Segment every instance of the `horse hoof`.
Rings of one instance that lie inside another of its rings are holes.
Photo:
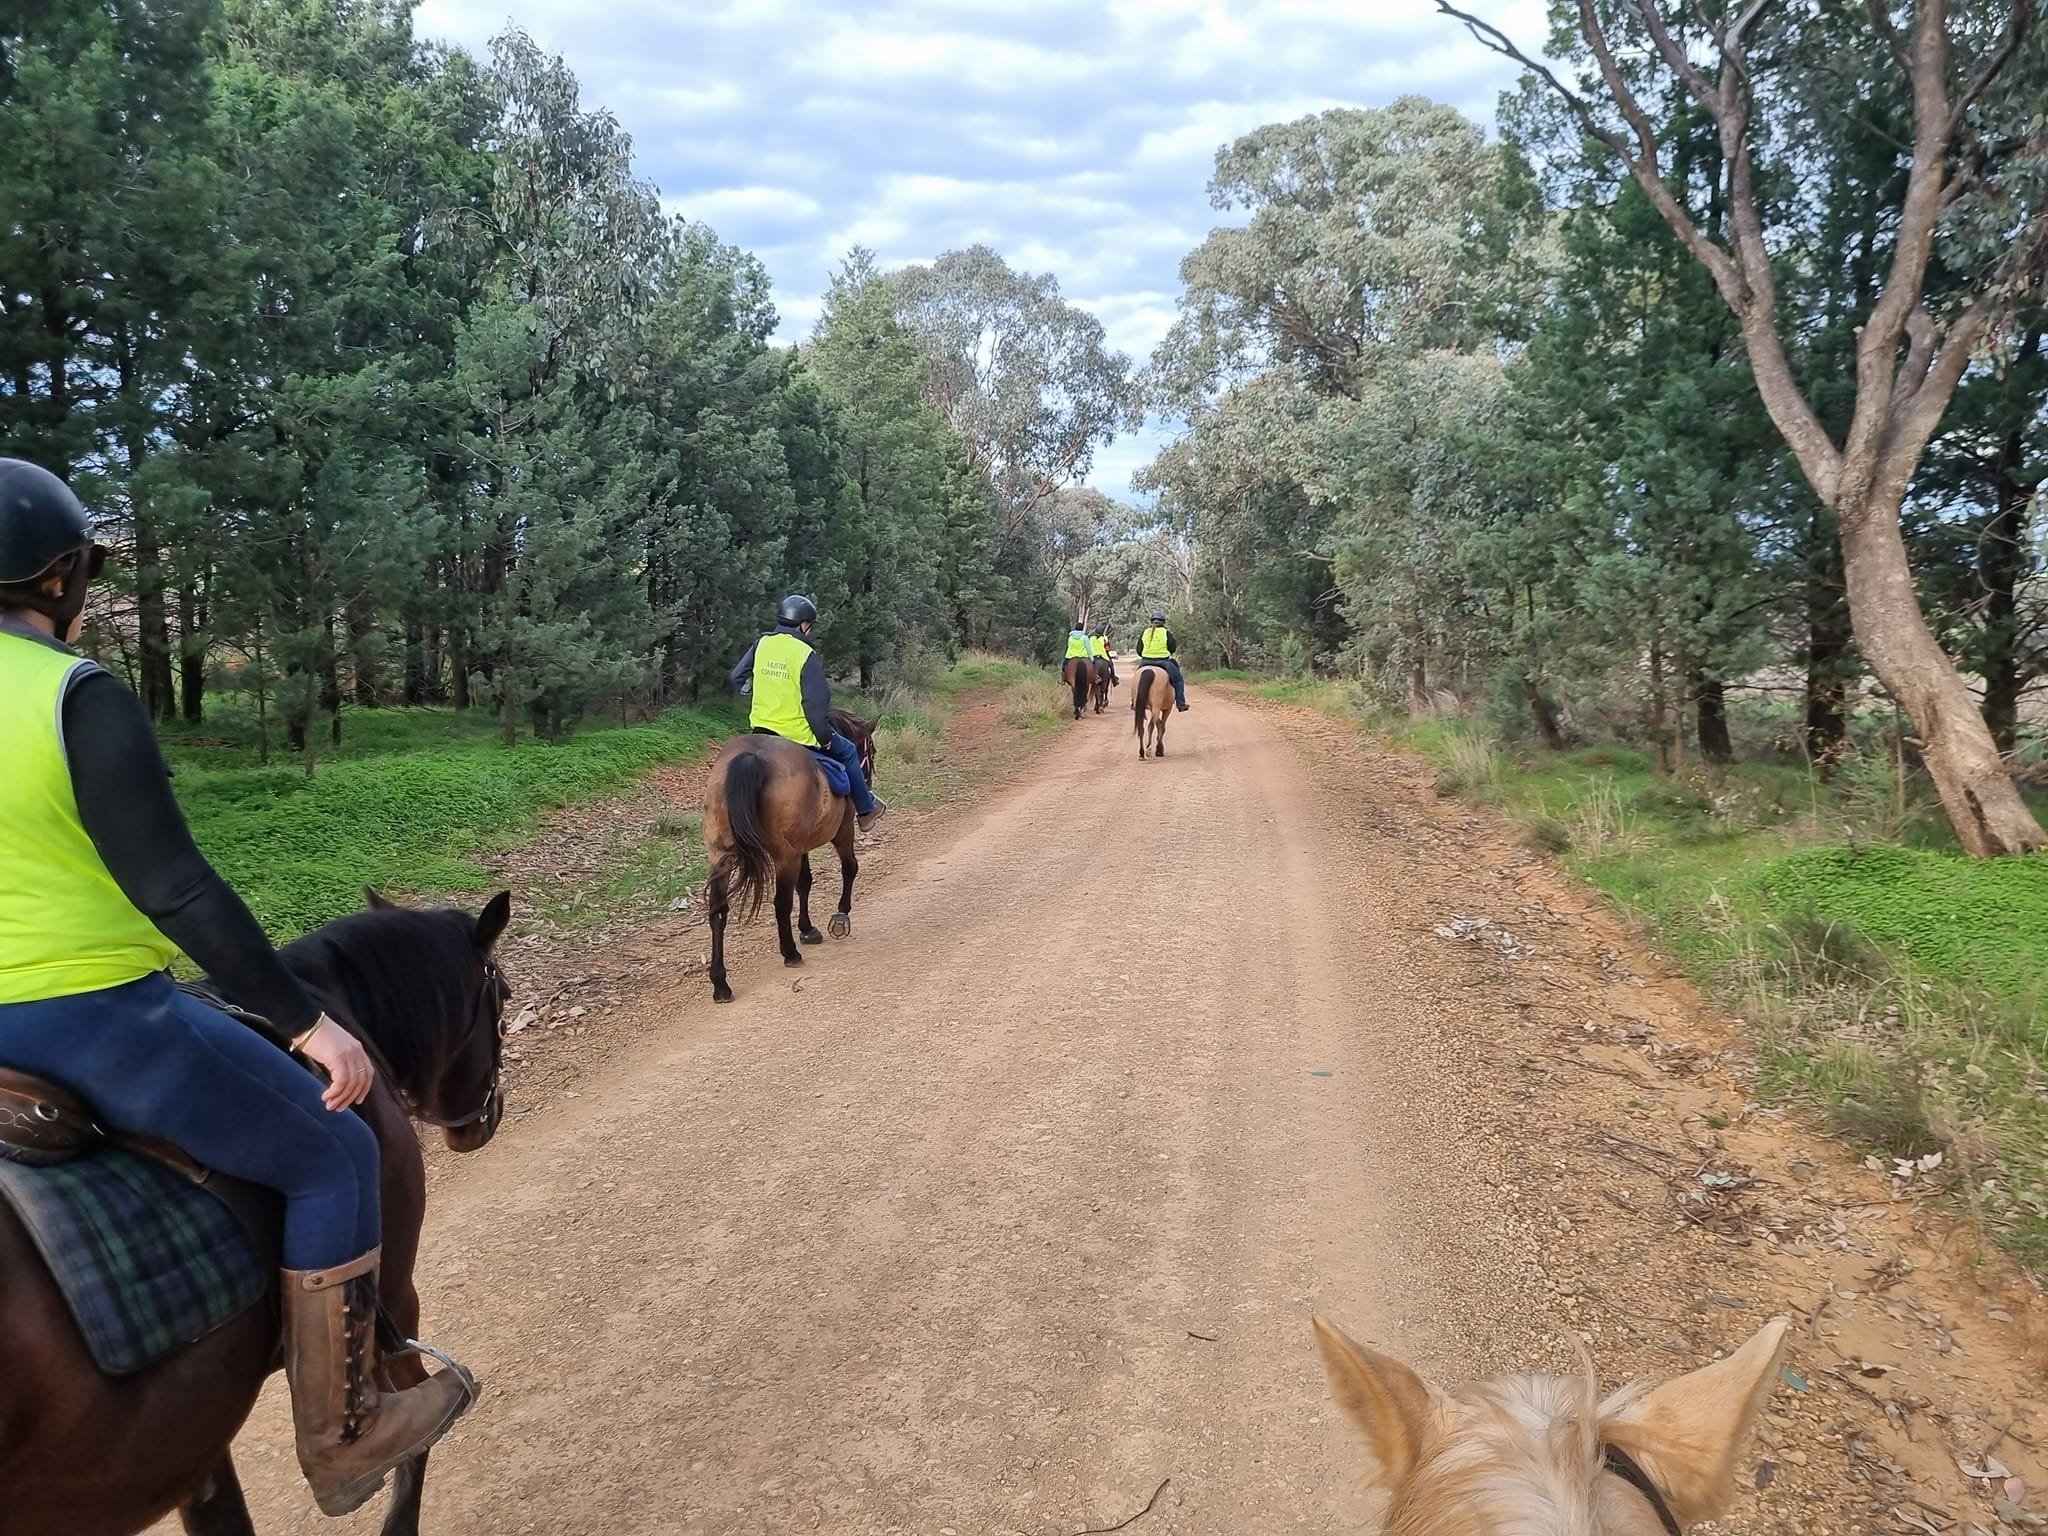
[[[851,935],[851,926],[850,917],[844,914],[834,915],[829,924],[829,930],[834,938],[845,938]]]
[[[793,953],[784,956],[784,963],[786,967],[794,968],[803,966],[805,962],[804,957],[799,953]]]
[[[825,934],[815,928],[803,929],[800,935],[801,942],[807,945],[815,945],[822,944],[825,940]]]
[[[734,999],[734,992],[728,986],[716,986],[714,990],[714,1003],[721,1004],[731,1003]]]

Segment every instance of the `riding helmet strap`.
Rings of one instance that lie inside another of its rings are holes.
[[[1603,1464],[1605,1469],[1631,1485],[1649,1502],[1668,1536],[1682,1536],[1682,1529],[1662,1492],[1630,1454],[1613,1444],[1602,1445]]]

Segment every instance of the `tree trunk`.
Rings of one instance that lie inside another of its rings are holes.
[[[1669,777],[1672,771],[1663,651],[1661,639],[1652,639],[1649,653],[1651,720],[1651,730],[1653,746],[1653,772],[1660,778]]]
[[[1417,719],[1426,718],[1430,711],[1430,700],[1427,687],[1426,658],[1418,644],[1414,653],[1408,683],[1408,706],[1411,717]]]
[[[1564,751],[1565,743],[1555,713],[1531,672],[1524,670],[1523,687],[1535,726],[1545,746],[1554,751]]]
[[[1964,851],[1976,858],[2035,852],[2048,842],[2010,775],[1990,731],[1955,666],[1935,638],[1918,604],[1895,501],[1889,506],[1870,504],[1838,512],[1848,593],[1857,643],[1872,669],[1917,730],[1922,758]]]
[[[183,720],[195,724],[203,721],[206,672],[206,647],[205,642],[206,612],[196,584],[188,582],[181,591],[180,616],[180,689]]]
[[[2008,757],[2016,750],[2022,673],[2019,649],[2018,590],[2025,573],[2024,543],[2032,493],[2018,478],[2025,451],[2023,431],[2014,429],[2003,444],[1995,468],[1996,510],[1983,531],[1978,569],[1986,594],[1983,622],[1983,717],[2000,752]]]
[[[1832,512],[1818,506],[1809,524],[1805,566],[1805,603],[1807,628],[1804,731],[1808,758],[1825,775],[1840,758],[1847,733],[1845,710],[1848,653],[1852,638],[1840,539]]]
[[[1731,763],[1734,756],[1726,712],[1725,684],[1696,670],[1689,679],[1697,716],[1698,741],[1701,758],[1706,763],[1721,766]]]

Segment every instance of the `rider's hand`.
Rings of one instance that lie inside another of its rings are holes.
[[[374,1068],[360,1042],[324,1013],[309,1035],[303,1037],[300,1052],[325,1070],[330,1080],[323,1094],[323,1100],[329,1111],[340,1112],[352,1108],[366,1098],[374,1082]]]

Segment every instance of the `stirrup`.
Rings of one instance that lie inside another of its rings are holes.
[[[407,1338],[400,1348],[386,1352],[386,1356],[408,1353],[424,1355],[436,1361],[448,1372],[453,1374],[463,1386],[470,1406],[474,1406],[480,1396],[481,1388],[472,1372],[438,1347],[416,1339]]]

